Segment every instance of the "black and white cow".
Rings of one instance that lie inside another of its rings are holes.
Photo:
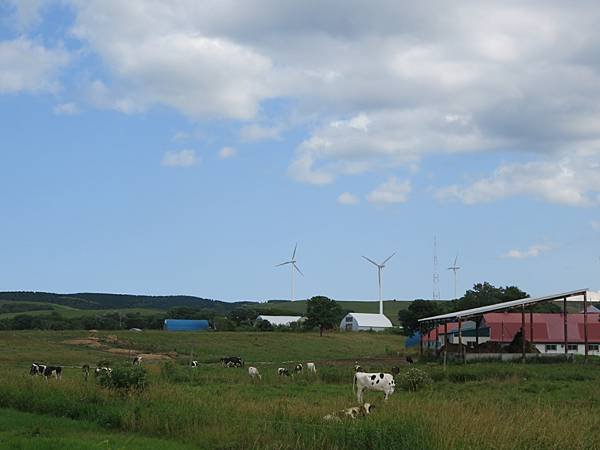
[[[30,370],[30,374],[31,376],[38,375],[43,375],[46,367],[46,365],[41,364],[33,362],[31,367]]]
[[[98,367],[94,370],[94,374],[95,378],[96,378],[101,375],[107,375],[109,378],[112,374],[112,368],[106,367],[102,366],[104,367]]]
[[[193,360],[192,362],[191,360],[191,367],[193,368],[197,368],[198,366],[199,365],[197,360]]]
[[[365,403],[362,405],[357,407],[353,407],[342,410],[338,412],[326,415],[323,419],[327,421],[340,421],[343,419],[355,419],[359,417],[364,417],[370,414],[375,407],[369,403]]]
[[[54,375],[54,377],[58,380],[60,380],[62,376],[62,367],[60,366],[46,366],[43,372],[43,375],[46,379],[47,380]]]
[[[229,356],[230,357],[225,357],[221,358],[222,365],[225,367],[244,367],[244,363],[241,357]]]
[[[407,355],[405,359],[408,364],[414,364],[414,361],[412,357]]]
[[[296,373],[300,373],[300,375],[303,371],[303,365],[304,364],[300,363],[295,366],[294,371]]]
[[[394,378],[391,374],[381,373],[370,373],[358,372],[354,374],[353,385],[353,393],[356,385],[356,388],[357,399],[359,403],[363,404],[363,391],[366,390],[379,391],[385,394],[384,399],[387,400],[389,396],[394,392],[395,386]]]
[[[86,364],[82,366],[82,370],[84,378],[84,381],[88,381],[90,370],[90,366],[87,364]]]
[[[289,369],[280,367],[279,369],[278,367],[278,375],[281,376],[285,376],[289,377],[290,376],[290,372]]]
[[[363,368],[356,362],[355,366],[354,367],[355,373],[364,372]]]
[[[131,363],[134,365],[141,365],[142,361],[142,356],[141,355],[135,356]]]

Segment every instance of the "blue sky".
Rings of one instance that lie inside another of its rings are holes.
[[[0,290],[91,291],[149,294],[188,294],[227,300],[260,300],[290,296],[289,269],[273,267],[288,258],[298,241],[298,264],[306,276],[297,279],[297,298],[321,294],[341,299],[373,299],[377,296],[376,271],[360,255],[379,260],[397,252],[384,271],[384,297],[401,299],[430,298],[432,291],[432,240],[437,235],[441,298],[453,296],[453,279],[447,268],[458,253],[460,293],[478,281],[518,286],[536,296],[584,287],[600,290],[600,107],[599,8],[586,1],[574,12],[559,2],[486,2],[485,6],[456,2],[440,16],[440,3],[384,2],[370,6],[360,3],[327,1],[303,5],[284,5],[279,2],[161,2],[2,0],[0,4],[0,197],[3,213],[0,222]]]

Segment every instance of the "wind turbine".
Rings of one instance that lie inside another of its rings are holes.
[[[377,267],[378,271],[378,276],[379,296],[379,301],[380,309],[379,313],[383,315],[383,311],[382,288],[382,281],[381,272],[385,265],[395,254],[395,252],[387,258],[381,263],[380,264],[370,259],[365,256],[362,257]]]
[[[456,255],[453,265],[450,267],[448,267],[448,270],[452,270],[454,274],[454,299],[457,299],[457,272],[460,268],[461,267],[457,266],[457,261],[458,255]]]
[[[290,260],[282,263],[275,266],[276,267],[282,266],[290,264],[291,266],[291,301],[293,302],[295,299],[294,293],[295,283],[295,270],[303,276],[303,274],[297,266],[295,257],[297,248],[297,242],[293,251],[292,256]]]

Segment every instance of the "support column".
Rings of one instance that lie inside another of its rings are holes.
[[[532,347],[534,346],[534,333],[533,328],[534,330],[533,321],[533,313],[530,309],[529,315],[530,327],[529,326],[530,330],[529,341]]]
[[[447,361],[448,338],[448,331],[447,322],[448,321],[444,322],[444,350],[443,361],[444,369],[446,369]]]
[[[475,319],[475,326],[476,324],[475,333],[475,340],[476,352],[479,353],[479,328],[482,318],[482,317]]]
[[[419,328],[420,334],[420,356],[422,357],[424,353],[423,349],[424,337],[423,335],[424,331],[424,326],[422,325],[421,324]]]
[[[466,363],[464,352],[464,348],[462,344],[462,319],[458,317],[458,327],[459,345],[459,349],[461,357],[464,363],[465,361]]]
[[[584,346],[585,344],[584,362],[587,363],[588,359],[588,332],[587,311],[587,290],[584,294],[583,310],[584,316]]]
[[[526,358],[526,354],[525,323],[525,309],[523,304],[521,307],[521,321],[522,343],[522,363],[525,363]]]
[[[567,312],[567,297],[563,298],[563,323],[564,343],[563,341],[565,360],[569,359],[568,358],[568,333]]]
[[[435,349],[436,359],[438,355],[439,332],[438,331],[438,325],[436,322],[435,327]]]

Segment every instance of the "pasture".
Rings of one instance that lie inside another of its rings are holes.
[[[446,372],[436,364],[417,363],[434,381],[428,388],[411,393],[399,387],[384,405],[381,393],[366,392],[365,399],[377,407],[370,416],[348,421],[324,423],[323,416],[357,404],[352,392],[353,362],[357,359],[366,370],[387,371],[399,361],[398,352],[403,352],[403,338],[395,335],[367,333],[331,333],[322,338],[312,333],[212,333],[118,332],[110,333],[18,331],[0,333],[0,448],[57,448],[215,448],[322,449],[367,448],[371,449],[518,448],[600,448],[600,436],[596,432],[600,407],[600,365],[592,364],[514,364],[484,363],[450,366]],[[102,388],[92,380],[84,383],[79,366],[108,360],[114,365],[129,361],[129,350],[156,356],[143,362],[149,373],[145,392],[120,392]],[[32,360],[65,365],[63,379],[46,381],[27,375]],[[218,362],[220,356],[239,355],[261,371],[262,381],[251,381],[246,369],[224,368]],[[318,375],[304,374],[288,378],[276,376],[277,367],[293,368],[295,362],[315,361]],[[193,369],[187,366],[191,351],[201,367]]]

